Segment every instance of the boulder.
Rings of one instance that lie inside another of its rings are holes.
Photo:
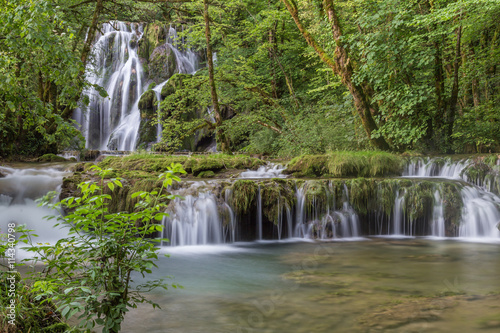
[[[164,44],[155,48],[151,54],[149,58],[148,67],[149,78],[156,82],[156,83],[160,83],[170,78],[174,74],[178,72],[177,67],[175,54],[169,45]]]

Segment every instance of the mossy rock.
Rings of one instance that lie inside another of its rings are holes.
[[[53,154],[45,154],[38,158],[38,162],[65,162],[68,160],[63,157]]]
[[[432,211],[431,208],[434,202],[433,188],[433,184],[430,182],[416,182],[410,187],[406,188],[404,195],[404,210],[411,220],[415,220],[419,218],[423,218]]]
[[[328,181],[313,180],[309,180],[304,183],[302,188],[304,193],[306,207],[308,211],[317,210],[319,207],[322,211],[326,209],[326,205],[329,200],[330,194],[327,188],[328,184]]]
[[[372,151],[354,152],[341,151],[339,152],[333,152],[323,155],[304,155],[295,158],[289,163],[285,173],[292,174],[296,177],[378,177],[394,175],[400,175],[402,171],[405,159],[400,156],[385,152]]]
[[[349,199],[351,204],[355,210],[359,213],[366,214],[374,208],[376,209],[375,205],[377,196],[377,186],[373,179],[357,178],[353,179],[349,182],[350,191],[349,192]]]
[[[150,57],[153,51],[156,47],[165,43],[166,37],[166,33],[164,25],[160,25],[156,23],[150,23],[144,28],[144,32],[142,37],[138,43],[138,54],[140,58],[148,60]]]
[[[461,221],[461,216],[463,205],[461,190],[460,186],[452,183],[443,183],[440,189],[440,195],[442,199],[443,203],[444,216],[446,228],[450,236],[454,236],[459,225]]]
[[[292,174],[296,177],[320,177],[328,175],[328,167],[327,169],[328,157],[325,155],[302,155],[291,160],[288,165],[284,173],[288,174]]]
[[[208,171],[204,171],[200,172],[197,176],[199,178],[212,178],[216,175],[215,174],[213,171],[209,170]]]
[[[296,204],[295,185],[293,181],[271,179],[271,180],[259,183],[261,190],[261,195],[263,215],[270,221],[277,225],[279,215],[285,212],[286,209],[290,209]]]
[[[147,90],[141,97],[138,105],[141,112],[141,118],[150,117],[156,114],[154,111],[156,108],[157,101],[155,92],[152,90]]]
[[[179,89],[180,89],[186,85],[187,85],[187,81],[191,80],[193,76],[194,75],[181,73],[177,73],[173,75],[172,75],[167,83],[162,87],[161,94],[162,98],[164,98],[174,93]]]
[[[149,58],[148,66],[149,76],[151,79],[158,83],[160,83],[172,77],[173,74],[178,72],[175,54],[169,45],[164,44],[155,48],[151,54]]]
[[[249,213],[251,207],[255,206],[256,197],[258,193],[258,186],[255,181],[249,180],[237,180],[231,187],[232,190],[231,205],[239,215]]]
[[[404,159],[399,156],[390,153],[377,151],[351,152],[343,151],[345,152],[333,152],[328,154],[328,172],[334,177],[378,177],[394,175],[400,175],[402,171]]]

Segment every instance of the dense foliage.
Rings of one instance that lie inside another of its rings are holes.
[[[170,92],[162,103],[163,143],[157,149],[172,150],[189,148],[185,138],[200,131],[217,133],[218,142],[233,150],[244,150],[254,153],[285,155],[316,154],[330,150],[379,148],[400,151],[410,149],[435,152],[499,151],[499,63],[500,3],[494,0],[415,0],[411,1],[343,0],[276,0],[266,1],[244,0],[183,0],[169,1],[93,0],[89,1],[29,0],[4,2],[5,9],[0,14],[4,23],[0,29],[0,135],[1,139],[0,154],[53,152],[64,147],[81,145],[71,124],[71,112],[79,102],[83,107],[88,99],[81,98],[85,85],[84,66],[93,59],[89,50],[101,24],[112,20],[137,21],[164,26],[171,25],[188,27],[181,36],[189,40],[190,47],[206,55],[197,74]]]
[[[78,314],[79,328],[89,331],[100,325],[103,333],[119,332],[126,312],[140,303],[148,303],[155,307],[159,306],[144,295],[157,287],[167,289],[168,284],[163,279],[151,280],[141,284],[134,284],[135,277],[139,274],[143,276],[151,273],[156,264],[160,248],[156,246],[161,240],[163,226],[158,222],[169,214],[164,213],[169,202],[177,196],[167,193],[166,189],[180,179],[176,174],[185,172],[180,164],[171,164],[166,172],[159,176],[163,186],[157,191],[139,191],[132,194],[132,198],[139,199],[132,212],[111,212],[110,207],[113,196],[104,193],[104,186],[113,191],[123,186],[119,179],[115,178],[104,180],[111,170],[103,170],[96,166],[90,168],[100,176],[98,182],[82,182],[78,186],[80,196],[66,198],[54,204],[50,194],[41,202],[58,211],[58,215],[49,218],[55,218],[60,222],[55,225],[65,227],[68,231],[68,236],[59,240],[54,244],[40,244],[29,233],[21,239],[29,245],[26,249],[32,253],[31,261],[41,261],[44,265],[43,271],[34,271],[30,277],[30,281],[34,281],[33,288],[37,301],[44,300],[56,304],[61,316],[66,319]]]

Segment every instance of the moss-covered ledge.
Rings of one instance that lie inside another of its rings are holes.
[[[285,173],[291,174],[295,177],[333,177],[337,178],[346,177],[373,177],[396,176],[400,176],[407,160],[402,156],[386,152],[374,151],[353,152],[341,151],[337,152],[332,152],[322,155],[302,155],[291,160]]]
[[[109,177],[138,178],[147,178],[156,177],[161,173],[167,171],[169,166],[173,163],[178,163],[182,164],[187,173],[187,178],[199,178],[203,177],[212,178],[229,178],[244,170],[250,169],[254,170],[267,163],[263,160],[244,155],[228,155],[222,154],[200,155],[189,156],[146,154],[135,154],[123,157],[108,157],[98,164],[101,168],[110,168],[115,171]]]

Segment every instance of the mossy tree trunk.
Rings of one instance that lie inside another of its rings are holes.
[[[336,44],[335,59],[331,58],[307,30],[302,23],[299,17],[297,3],[293,0],[282,0],[297,26],[307,42],[317,53],[322,61],[330,67],[335,74],[339,75],[343,83],[349,90],[353,97],[355,106],[365,131],[372,144],[377,148],[383,150],[389,150],[389,145],[383,137],[372,138],[372,133],[379,128],[373,118],[372,113],[378,114],[378,106],[370,102],[370,95],[366,92],[371,90],[365,88],[354,83],[352,79],[354,71],[347,51],[341,39],[342,35],[342,31],[340,25],[332,0],[323,0],[323,7],[332,28],[332,34]]]
[[[208,9],[208,0],[203,0],[204,8],[203,14],[205,23],[205,32],[207,47],[207,58],[209,77],[209,81],[211,92],[211,96],[213,105],[214,113],[216,124],[216,135],[217,141],[220,145],[220,149],[225,153],[230,153],[230,149],[228,139],[222,126],[223,118],[221,114],[217,93],[214,75],[213,53],[212,51],[211,40],[210,19]]]

